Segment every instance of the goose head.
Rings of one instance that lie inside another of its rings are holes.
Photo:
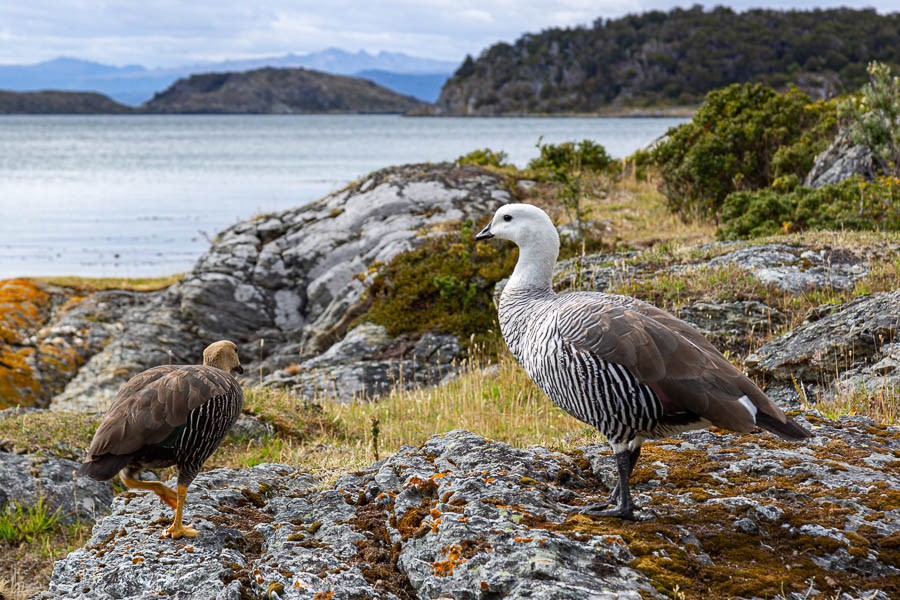
[[[232,371],[243,372],[237,352],[237,347],[233,342],[226,340],[221,340],[210,345],[203,351],[203,365],[212,366],[220,369],[228,373]]]
[[[490,223],[475,236],[476,241],[495,238],[511,241],[519,247],[520,253],[516,268],[510,280],[510,285],[547,288],[551,287],[552,274],[559,252],[559,236],[557,230],[549,216],[541,209],[536,206],[520,203],[503,205],[496,212]]]

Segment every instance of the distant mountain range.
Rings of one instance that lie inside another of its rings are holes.
[[[442,85],[458,65],[453,62],[414,57],[402,53],[384,52],[373,54],[363,51],[353,53],[330,47],[323,51],[300,55],[295,54],[257,59],[227,61],[188,65],[178,67],[148,69],[139,65],[113,66],[72,58],[61,58],[30,65],[0,65],[0,90],[19,91],[59,90],[64,91],[92,91],[101,93],[123,104],[137,106],[151,99],[155,93],[165,90],[177,80],[196,74],[251,71],[266,67],[286,68],[302,67],[339,75],[351,75],[369,80],[402,94],[411,96],[427,102],[433,102],[438,98]]]

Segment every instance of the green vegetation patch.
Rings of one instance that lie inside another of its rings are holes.
[[[892,176],[882,176],[869,183],[858,176],[833,185],[827,185],[817,189],[799,186],[785,192],[781,186],[762,190],[735,192],[726,197],[722,210],[722,225],[716,234],[721,239],[743,239],[808,229],[900,231],[900,179]]]
[[[54,529],[60,517],[59,510],[51,513],[45,503],[44,499],[40,498],[34,505],[28,505],[17,500],[8,503],[0,512],[0,540],[12,544],[16,544],[33,541],[36,536]]]
[[[426,238],[420,247],[396,256],[390,263],[379,267],[367,289],[373,305],[363,318],[384,326],[390,336],[419,333],[432,330],[461,336],[465,343],[472,335],[481,340],[488,331],[497,331],[496,310],[492,301],[493,284],[511,273],[518,253],[512,244],[476,243],[474,239],[474,223],[469,221],[450,233],[433,235]]]
[[[754,190],[771,186],[777,178],[792,175],[801,180],[812,167],[815,156],[831,142],[837,127],[836,107],[833,102],[811,102],[808,96],[793,88],[782,94],[759,84],[734,84],[723,89],[710,92],[691,122],[669,131],[669,137],[653,151],[652,158],[658,167],[670,208],[686,217],[716,218],[728,194],[737,191]]]
[[[99,415],[61,411],[37,411],[0,417],[0,450],[32,454],[36,453],[78,460],[83,459],[83,451],[87,448],[100,421]]]
[[[43,282],[70,288],[80,291],[87,292],[109,290],[156,291],[168,288],[182,278],[184,274],[180,273],[164,277],[150,278],[103,278],[68,276],[52,277],[37,277],[32,279]]]

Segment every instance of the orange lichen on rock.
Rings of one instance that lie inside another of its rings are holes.
[[[41,397],[41,386],[34,377],[34,371],[27,361],[34,353],[34,349],[26,347],[19,349],[14,349],[5,344],[0,344],[0,398],[6,403],[10,403],[14,405],[16,401],[25,405],[32,405]],[[4,404],[0,404],[1,409]]]
[[[0,281],[0,342],[7,344],[22,344],[29,335],[41,325],[46,318],[50,307],[50,295],[39,286],[30,280],[19,279]]]
[[[445,548],[441,551],[441,555],[446,557],[447,560],[432,562],[433,575],[440,577],[444,577],[452,575],[455,568],[467,560],[461,558],[462,550],[461,546],[455,544]]]
[[[33,347],[23,346],[48,316],[50,307],[50,296],[38,285],[30,281],[22,279],[0,281],[0,408],[16,404],[31,405],[37,403],[42,397],[41,385],[35,377],[35,371],[32,362],[35,352]]]

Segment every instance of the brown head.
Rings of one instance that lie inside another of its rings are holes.
[[[204,350],[203,357],[203,365],[216,367],[229,373],[233,370],[243,374],[243,372],[237,352],[237,347],[233,342],[226,340],[221,340],[210,345]]]

